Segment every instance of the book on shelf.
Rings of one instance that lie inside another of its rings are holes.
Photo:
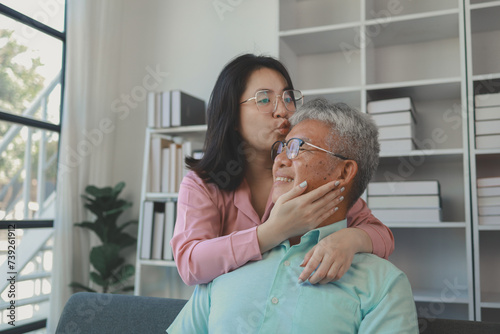
[[[476,121],[480,121],[493,120],[500,119],[500,106],[496,106],[492,107],[475,108],[475,119]]]
[[[495,187],[500,186],[500,175],[499,177],[495,177],[479,178],[477,180],[477,187]]]
[[[400,195],[396,196],[367,196],[367,202],[369,209],[379,209],[404,208],[408,209],[413,208],[441,208],[439,195]]]
[[[374,114],[370,115],[376,125],[380,127],[383,126],[406,125],[415,122],[416,124],[415,118],[409,110],[407,111],[402,111],[398,112],[386,113]]]
[[[162,259],[163,247],[163,239],[165,224],[165,212],[155,212],[153,220],[153,230],[152,251],[151,258],[157,260]]]
[[[172,141],[166,139],[161,137],[155,136],[151,136],[150,159],[150,186],[149,188],[151,192],[159,192],[164,190],[162,188],[163,184],[162,177],[163,167],[162,163],[164,159],[163,154],[165,148],[170,147]]]
[[[398,98],[382,100],[368,102],[367,107],[367,112],[370,114],[387,113],[392,112],[409,111],[415,114],[415,109],[413,105],[412,101],[410,97],[401,97],[403,98]]]
[[[496,148],[500,148],[500,134],[498,135],[477,135],[475,139],[476,141],[476,148],[481,149]]]
[[[495,215],[497,216],[480,216],[478,217],[478,221],[480,225],[494,225],[499,224],[500,226],[500,215]]]
[[[379,127],[379,140],[396,139],[413,139],[415,131],[414,128],[414,123],[411,124]]]
[[[188,169],[186,164],[185,163],[185,158],[188,157],[192,156],[193,150],[193,142],[189,141],[186,141],[182,143],[182,153],[181,168],[182,172],[181,177],[181,181],[184,176],[188,173],[189,169]]]
[[[166,128],[170,127],[171,125],[170,112],[171,105],[170,96],[170,91],[165,91],[160,94],[162,94],[161,105],[161,127]]]
[[[429,181],[412,181],[390,182],[369,182],[367,191],[368,196],[379,195],[439,195],[439,182],[436,180]]]
[[[172,90],[170,95],[171,101],[171,126],[180,126],[197,125],[206,124],[206,116],[205,101],[179,90]]]
[[[170,191],[170,173],[171,163],[170,158],[171,160],[170,153],[170,146],[162,149],[161,156],[161,192],[165,193]]]
[[[145,201],[143,204],[142,229],[141,246],[141,250],[140,257],[143,259],[151,259],[152,242],[153,228],[154,206],[154,202],[149,201]]]
[[[163,253],[163,260],[173,260],[173,256],[172,249],[170,243],[171,238],[172,240],[174,230],[176,215],[176,202],[172,201],[168,201],[170,202],[166,202],[165,209],[165,223]]]
[[[476,121],[475,124],[476,135],[485,135],[500,134],[500,120],[491,120],[489,121]],[[500,142],[499,145],[500,147]]]
[[[175,192],[178,192],[181,183],[184,176],[185,167],[184,164],[184,157],[183,144],[182,144],[177,147],[177,158],[176,173],[176,177]]]
[[[372,213],[375,217],[384,222],[400,222],[404,223],[413,222],[441,222],[442,219],[441,214],[441,208],[436,208],[418,209],[412,208],[410,209],[372,209]]]
[[[162,120],[161,113],[162,96],[162,92],[148,92],[147,101],[147,121],[148,127],[153,128],[157,128],[161,127]]]
[[[477,192],[477,196],[480,197],[481,197],[500,196],[500,186],[496,186],[491,187],[478,187]]]
[[[475,95],[475,107],[483,107],[500,106],[500,93],[493,93],[491,94],[481,94]]]
[[[481,207],[478,207],[479,216],[485,216],[500,215],[500,206],[485,206]]]
[[[173,193],[177,192],[178,186],[178,178],[179,160],[179,156],[178,152],[181,148],[181,145],[174,142],[173,141],[170,145],[170,162],[171,162],[169,170],[170,171],[169,180],[169,193]]]
[[[379,140],[380,148],[381,152],[404,151],[410,151],[415,149],[416,145],[413,139],[409,138],[405,138],[403,139],[385,139]]]
[[[190,141],[181,142],[180,143],[157,136],[151,138],[151,147],[149,173],[149,180],[150,184],[149,191],[153,192],[174,193],[178,191],[183,178],[188,172],[187,166],[185,164],[185,157],[193,155],[193,148],[197,150],[204,144]]]
[[[172,91],[154,92],[148,92],[147,101],[147,125],[151,128],[165,128],[177,126],[199,125],[206,124],[206,118],[205,101],[180,90],[170,90]]]
[[[491,197],[478,197],[478,205],[479,207],[496,206],[500,206],[500,196],[493,196]]]

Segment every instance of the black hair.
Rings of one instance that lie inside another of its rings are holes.
[[[229,190],[235,190],[240,185],[244,178],[246,167],[246,162],[243,139],[237,130],[240,118],[240,100],[246,88],[248,79],[254,71],[263,68],[268,68],[276,71],[282,75],[287,83],[286,89],[294,89],[288,72],[284,65],[275,58],[250,54],[245,54],[235,58],[226,65],[219,75],[211,94],[207,109],[207,129],[204,146],[204,155],[200,160],[189,157],[185,158],[186,165],[207,183],[215,183],[220,189]]]

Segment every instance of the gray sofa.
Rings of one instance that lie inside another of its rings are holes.
[[[118,333],[122,334],[131,333],[149,334],[158,333],[166,333],[166,330],[187,301],[179,299],[158,298],[126,295],[80,292],[71,296],[64,308],[59,321],[56,332],[58,334],[105,334]]]
[[[104,334],[112,333],[129,334],[139,333],[144,334],[164,333],[186,302],[185,300],[137,296],[81,292],[73,295],[67,303],[64,309],[57,327],[56,334],[91,334],[95,333]],[[431,334],[472,334],[476,333],[487,334],[500,334],[500,324],[459,320],[419,318],[420,333]]]

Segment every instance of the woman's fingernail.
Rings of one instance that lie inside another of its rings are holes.
[[[342,201],[344,198],[344,196],[341,196],[339,199],[339,201]]]
[[[335,207],[334,210],[334,212],[338,211],[338,207]]]
[[[337,186],[340,184],[340,181],[336,181],[334,185]]]
[[[342,187],[340,190],[340,192],[343,192],[345,189],[345,187]]]
[[[298,280],[298,284],[302,284],[304,281],[303,280],[299,278]]]
[[[302,188],[305,188],[307,185],[307,181],[303,181],[299,186]]]

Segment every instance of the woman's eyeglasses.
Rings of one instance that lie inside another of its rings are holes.
[[[267,113],[272,113],[276,110],[279,98],[281,98],[286,109],[291,112],[295,112],[298,107],[302,106],[303,102],[303,97],[302,93],[298,90],[286,90],[280,95],[275,94],[272,90],[261,90],[256,92],[255,96],[248,99],[240,103],[241,104],[245,103],[251,100],[255,100],[257,107],[260,112]]]
[[[315,148],[319,150],[332,155],[343,160],[349,160],[349,159],[341,155],[332,152],[312,144],[304,141],[298,138],[290,138],[286,143],[282,141],[276,141],[273,145],[271,151],[271,157],[273,162],[279,154],[282,153],[284,148],[286,149],[286,154],[288,159],[293,159],[297,157],[300,151],[302,146],[305,144]]]

